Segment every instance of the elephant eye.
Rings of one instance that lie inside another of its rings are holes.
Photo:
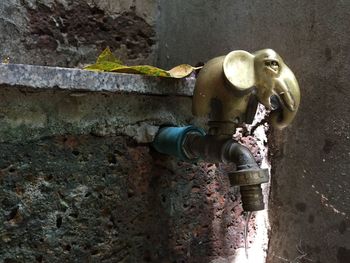
[[[277,61],[273,60],[267,60],[266,62],[265,60],[265,65],[269,67],[275,71],[276,72],[278,72],[279,68],[279,63]]]

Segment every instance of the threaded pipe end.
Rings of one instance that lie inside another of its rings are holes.
[[[262,189],[260,185],[260,184],[256,185],[252,185],[242,186],[241,185],[240,190],[242,202],[242,206],[245,212],[246,211],[256,211],[263,210],[264,208],[264,203]]]

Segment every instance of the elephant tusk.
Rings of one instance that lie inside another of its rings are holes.
[[[281,89],[277,92],[283,104],[292,112],[296,110],[296,103],[294,99],[289,90],[288,84],[282,80],[280,78],[278,81],[277,89]]]

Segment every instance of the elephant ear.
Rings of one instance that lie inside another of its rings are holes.
[[[248,52],[241,50],[235,50],[226,55],[223,64],[223,68],[224,74],[226,78],[231,85],[234,90],[240,93],[245,93],[249,91],[255,84],[254,56]]]

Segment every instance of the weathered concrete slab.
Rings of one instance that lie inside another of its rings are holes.
[[[170,79],[132,74],[110,73],[96,72],[73,68],[67,68],[40,66],[34,65],[12,64],[0,64],[0,86],[23,87],[37,89],[59,89],[73,91],[103,91],[123,93],[135,93],[155,95],[165,95],[188,96],[192,96],[195,81],[193,78],[181,79]]]
[[[0,113],[1,117],[0,122],[0,142],[28,140],[34,140],[44,137],[62,134],[94,134],[104,136],[118,134],[130,136],[140,143],[151,142],[159,126],[166,123],[168,124],[181,125],[193,120],[191,112],[191,97],[195,79],[169,79],[138,75],[95,72],[72,68],[66,68],[13,64],[0,64]]]

